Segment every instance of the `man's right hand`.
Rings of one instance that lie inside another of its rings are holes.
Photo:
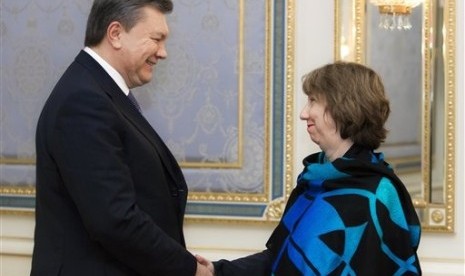
[[[197,262],[197,267],[195,276],[214,276],[214,275],[210,269],[206,266],[201,264],[202,263]]]

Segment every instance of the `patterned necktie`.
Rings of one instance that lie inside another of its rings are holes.
[[[130,90],[128,96],[128,97],[131,102],[136,109],[141,113],[142,113],[140,106],[137,101],[136,99],[131,92]]]

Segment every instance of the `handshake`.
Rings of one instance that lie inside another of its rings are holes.
[[[195,276],[215,276],[214,267],[212,263],[212,262],[199,255],[195,255],[195,256],[197,260],[197,268]]]

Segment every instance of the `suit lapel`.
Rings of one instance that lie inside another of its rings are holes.
[[[117,107],[122,113],[143,135],[154,147],[159,155],[162,162],[177,186],[177,191],[182,190],[186,191],[186,183],[180,168],[176,160],[160,137],[150,124],[130,101],[124,93],[100,65],[89,55],[82,50],[81,53],[77,56],[76,61],[82,64],[91,71],[94,76],[99,80],[105,93],[110,97]]]
[[[182,186],[185,182],[184,178],[181,172],[181,170],[177,162],[166,145],[158,134],[153,128],[150,124],[145,118],[121,91],[121,97],[116,97],[115,102],[118,107],[126,118],[146,137],[155,148],[157,152],[161,158],[165,167],[169,173],[176,184],[178,189],[185,190]]]

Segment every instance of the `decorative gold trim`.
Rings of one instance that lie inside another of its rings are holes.
[[[353,41],[352,47],[353,55],[353,61],[359,63],[365,63],[365,38],[366,28],[365,23],[366,19],[365,16],[366,0],[351,0],[352,7],[351,10],[351,18],[354,23],[353,27],[347,35],[351,37],[350,41]],[[334,54],[334,60],[339,60],[343,59],[342,55],[341,50],[342,43],[341,38],[344,34],[342,32],[343,17],[342,12],[343,0],[334,0],[334,4],[335,22],[334,31],[335,35],[334,40],[335,45]]]
[[[267,220],[279,220],[282,216],[284,212],[285,206],[286,201],[282,198],[280,198],[278,199],[273,201],[269,204],[265,213],[266,213],[266,216]]]
[[[421,45],[423,54],[422,59],[422,65],[423,81],[422,90],[422,126],[421,130],[422,138],[422,148],[421,152],[422,162],[422,167],[421,172],[423,187],[423,196],[425,200],[431,198],[431,189],[429,183],[431,183],[431,177],[430,164],[431,152],[430,154],[431,142],[431,86],[430,82],[431,74],[432,50],[432,39],[435,35],[432,26],[432,9],[431,0],[428,0],[423,2],[422,30],[423,34],[422,45]]]
[[[272,5],[270,1],[265,2],[266,7],[265,8],[266,12],[265,17],[266,22],[265,29],[265,45],[267,45],[265,48],[265,92],[264,90],[265,98],[264,119],[265,125],[265,153],[264,164],[265,168],[264,179],[264,183],[269,183],[269,185],[265,184],[265,194],[268,196],[270,193],[271,178],[270,176],[271,152],[270,154],[271,146],[271,139],[267,139],[267,137],[271,137],[271,120],[268,119],[268,114],[272,114],[272,105],[271,107],[272,99],[271,93],[266,92],[271,91],[272,87],[271,82],[273,78],[272,73],[272,29],[273,31],[272,24],[273,17],[272,14]]]
[[[195,168],[206,169],[239,169],[243,167],[243,158],[241,153],[239,156],[239,153],[244,150],[242,150],[243,147],[239,144],[238,143],[238,161],[236,162],[225,163],[217,162],[191,162],[193,161],[185,162],[186,161],[179,162],[179,166],[182,168],[187,168],[191,169]],[[238,138],[243,136],[242,131],[241,130],[238,134]],[[241,138],[238,140],[243,139]]]
[[[0,214],[4,214],[18,216],[33,216],[35,215],[35,211],[32,209],[11,208],[8,208],[0,207]]]
[[[446,105],[445,120],[446,118],[445,153],[446,164],[445,171],[445,187],[446,219],[446,227],[447,231],[454,232],[454,221],[455,215],[454,211],[455,197],[455,129],[456,124],[455,119],[455,85],[456,81],[455,76],[455,63],[456,19],[455,8],[456,10],[455,0],[448,0],[445,4],[444,24],[446,25],[445,32],[445,63]]]
[[[286,128],[285,126],[286,142],[284,151],[285,157],[284,168],[285,176],[285,199],[287,200],[293,188],[294,179],[293,176],[293,150],[294,152],[293,142],[294,124],[293,126],[294,112],[294,62],[295,54],[294,50],[295,44],[295,0],[288,0],[287,10],[286,31],[287,29],[286,44],[286,97]]]
[[[354,14],[355,22],[355,35],[354,40],[355,44],[355,62],[365,64],[365,56],[366,38],[365,40],[366,32],[366,15],[365,17],[366,9],[366,0],[355,0]]]
[[[414,198],[412,199],[414,206],[416,206],[418,208],[425,209],[427,207],[428,203],[429,202],[426,202],[423,198],[419,199],[421,198]]]
[[[36,191],[35,187],[20,187],[10,186],[0,185],[0,194],[5,195],[9,195],[13,196],[17,195],[22,196],[34,196],[36,192]],[[8,208],[0,207],[0,214],[19,215],[34,215],[35,211],[31,209],[12,208]]]
[[[197,252],[200,251],[221,251],[226,253],[229,254],[232,252],[241,252],[243,256],[244,255],[249,255],[253,254],[257,252],[257,248],[238,248],[222,247],[202,246],[189,246],[188,244],[187,248],[188,250]]]
[[[381,5],[379,6],[378,7],[379,13],[384,14],[391,14],[410,15],[412,11],[412,7],[401,5]]]
[[[442,232],[447,233],[454,232],[455,214],[454,206],[455,202],[455,111],[455,37],[456,27],[455,4],[455,0],[446,0],[444,4],[444,15],[443,30],[436,30],[444,33],[444,46],[443,53],[444,57],[445,91],[445,103],[444,120],[445,124],[444,145],[444,162],[445,166],[444,187],[445,204],[436,204],[428,203],[424,214],[427,218],[428,224],[423,224],[423,230],[430,232]],[[435,215],[434,209],[445,209],[445,219],[444,226],[435,226],[433,215]],[[434,223],[429,223],[431,221]]]
[[[35,165],[35,158],[6,158],[0,157],[0,164],[3,165]]]
[[[261,203],[269,201],[268,193],[264,194],[252,194],[230,193],[211,193],[197,192],[189,193],[188,199],[192,201],[207,201],[230,202],[253,203]]]
[[[243,166],[243,162],[244,156],[243,157],[244,139],[244,125],[243,120],[244,116],[243,113],[244,103],[243,105],[244,97],[244,50],[245,46],[244,29],[245,13],[244,0],[239,0],[239,12],[240,10],[239,19],[239,58],[239,69],[238,89],[239,87],[238,96],[239,111],[238,114],[238,145],[237,143],[238,151],[238,165]]]
[[[443,212],[442,212],[439,210],[433,210],[431,213],[431,218],[434,223],[441,223],[443,222],[445,217],[444,218]]]
[[[2,251],[1,256],[5,256],[18,258],[19,257],[24,258],[28,258],[32,257],[32,252],[30,253],[13,253],[3,252]],[[3,263],[5,263],[4,261]]]
[[[279,221],[275,220],[258,220],[254,218],[246,218],[248,217],[240,218],[238,217],[233,219],[225,217],[218,216],[214,218],[208,218],[197,216],[191,216],[189,217],[185,217],[185,224],[196,223],[208,224],[229,225],[277,225]]]
[[[334,15],[335,20],[334,29],[334,61],[338,61],[342,59],[341,54],[341,48],[342,44],[341,41],[342,31],[341,29],[343,20],[340,18],[342,18],[341,5],[339,2],[341,0],[334,0]]]
[[[0,188],[0,194],[13,195],[19,195],[30,196],[34,196],[36,192],[36,188],[34,187],[21,187],[5,185],[1,185]]]

